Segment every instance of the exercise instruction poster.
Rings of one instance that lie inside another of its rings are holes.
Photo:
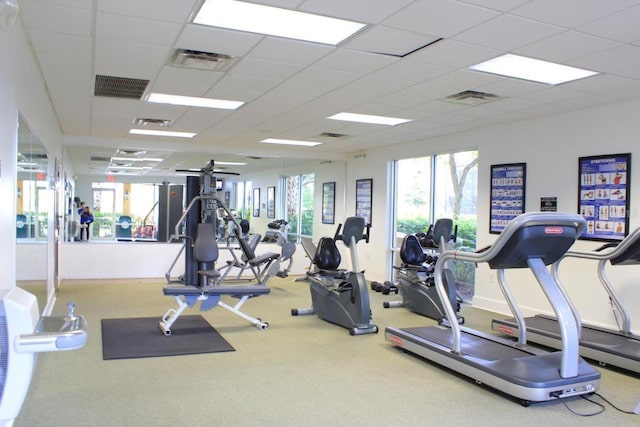
[[[587,228],[580,238],[587,239],[613,241],[622,240],[628,233],[629,188],[630,176],[630,154],[621,154],[585,157],[579,158],[579,213],[587,220]]]
[[[526,163],[516,163],[512,164],[491,165],[491,202],[490,225],[490,233],[498,234],[502,232],[508,223],[516,217],[524,212],[525,200]]]

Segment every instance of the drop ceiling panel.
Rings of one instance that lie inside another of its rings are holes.
[[[411,60],[427,62],[431,64],[455,68],[464,68],[494,57],[498,56],[504,53],[502,50],[482,47],[476,45],[450,40],[444,40],[417,52],[411,56]]]
[[[141,44],[166,46],[171,44],[176,38],[183,27],[177,23],[158,21],[150,21],[149,19],[98,12],[96,20],[96,37],[122,41],[130,43],[137,43]]]
[[[156,20],[179,23],[182,24],[188,17],[194,7],[200,3],[200,0],[182,0],[178,1],[172,0],[138,0],[134,1],[128,0],[97,0],[98,8],[99,11],[122,15],[134,16]]]
[[[147,118],[169,120],[176,120],[188,111],[192,107],[155,103],[144,102],[139,108],[133,112],[134,116],[131,118],[131,122],[136,118]]]
[[[640,25],[637,24],[640,22],[640,5],[633,7],[613,14],[580,26],[576,29],[602,37],[629,43],[640,40]]]
[[[429,83],[435,85],[440,85],[449,88],[452,94],[466,90],[477,90],[477,88],[502,80],[502,78],[495,75],[470,71],[462,69],[464,70],[457,70],[429,80]]]
[[[506,12],[516,8],[521,5],[530,2],[530,0],[462,0],[463,4],[464,3],[472,4],[490,9]]]
[[[438,37],[401,30],[395,28],[380,26],[369,28],[358,37],[351,41],[346,42],[343,47],[364,52],[379,53],[397,56],[404,56],[428,44],[432,43],[438,39]]]
[[[501,15],[477,26],[454,36],[453,39],[460,41],[487,47],[497,48],[505,51],[509,51],[526,45],[559,33],[566,29],[560,27],[533,21],[528,19],[507,15]],[[504,36],[509,33],[509,37]]]
[[[119,41],[100,39],[96,39],[96,50],[95,71],[96,74],[143,79],[152,79],[157,75],[158,71],[165,61],[169,52],[165,47],[157,46],[128,43]]]
[[[414,0],[396,0],[392,1],[384,0],[351,0],[347,2],[343,0],[307,0],[302,3],[300,10],[308,12],[351,20],[363,23],[377,23],[409,4]]]
[[[412,82],[419,82],[428,80],[448,73],[455,70],[455,68],[431,64],[419,61],[416,61],[406,58],[401,61],[397,61],[375,72],[375,75],[385,77],[391,77]]]
[[[180,116],[169,130],[184,130],[184,131],[200,133],[209,128],[230,115],[234,111],[227,110],[200,108],[190,108],[187,112]]]
[[[573,28],[626,8],[638,3],[634,0],[565,0],[561,1],[553,0],[538,0],[528,3],[512,11],[510,13],[540,21],[569,28]]]
[[[49,90],[52,94],[61,94],[71,96],[76,96],[80,97],[91,91],[92,81],[88,78],[88,74],[79,69],[75,71],[68,71],[53,73],[48,73],[47,85]]]
[[[20,13],[27,28],[36,28],[43,31],[61,32],[62,33],[89,36],[92,34],[92,25],[93,15],[92,11],[88,9],[64,6],[59,4],[35,1],[27,2],[20,1]]]
[[[539,59],[561,63],[605,50],[621,46],[621,43],[571,30],[561,33],[528,45],[514,51],[514,53]]]
[[[259,60],[250,58],[244,58],[237,64],[233,68],[230,72],[230,75],[242,77],[251,77],[255,76],[264,79],[284,80],[294,75],[303,68],[301,65],[289,64],[280,62]]]
[[[152,86],[152,91],[160,93],[177,94],[188,96],[202,96],[218,81],[224,76],[224,73],[193,69],[189,69],[175,66],[164,66]]]
[[[445,0],[418,0],[382,22],[383,25],[406,30],[443,37],[450,37],[473,26],[488,20],[498,15],[498,12],[488,9],[458,2]]]
[[[31,40],[35,50],[38,54],[43,53],[54,53],[61,54],[63,59],[67,56],[78,56],[83,57],[87,61],[91,61],[92,41],[90,37],[70,34],[65,34],[48,31],[44,31],[37,29],[30,32]]]
[[[332,70],[355,72],[365,74],[375,71],[397,60],[397,58],[384,55],[365,53],[349,50],[344,50],[340,49],[335,51],[329,55],[316,62],[315,66]]]
[[[594,94],[617,98],[618,99],[626,99],[640,97],[640,80],[634,79],[607,74],[591,77],[592,81],[585,79],[565,84],[568,88],[582,91]]]
[[[190,49],[216,53],[227,54],[233,56],[244,56],[265,37],[264,36],[236,31],[226,30],[198,25],[188,24],[175,44],[176,48]]]
[[[66,72],[71,71],[84,74],[83,78],[91,80],[93,62],[88,59],[86,55],[77,55],[61,53],[43,52],[38,55],[39,63],[47,79],[47,80],[52,77],[61,72]]]
[[[629,45],[624,45],[580,58],[568,63],[572,65],[602,72],[616,73],[617,71],[640,66],[640,47]]]
[[[221,79],[214,86],[206,95],[207,97],[243,101],[248,102],[256,99],[266,92],[277,86],[281,80],[273,79],[267,79],[256,77],[236,76],[227,74]]]
[[[290,64],[305,65],[313,64],[312,63],[334,51],[334,48],[329,46],[274,37],[264,37],[250,52],[247,57],[260,60],[271,61],[276,61]]]

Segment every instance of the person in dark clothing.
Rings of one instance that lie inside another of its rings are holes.
[[[80,240],[89,241],[90,237],[90,227],[94,220],[90,207],[85,205],[80,214],[80,226],[81,224],[80,233]]]

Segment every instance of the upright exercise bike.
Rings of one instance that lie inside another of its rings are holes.
[[[313,262],[317,268],[313,273],[308,273],[312,303],[312,308],[292,309],[290,313],[294,316],[316,313],[322,320],[347,328],[351,336],[378,332],[378,327],[371,323],[371,313],[368,290],[364,272],[360,270],[358,263],[357,244],[363,238],[368,244],[369,238],[369,226],[362,217],[350,217],[345,220],[342,234],[340,234],[341,226],[340,224],[333,238],[325,237],[319,241],[314,257]],[[350,249],[352,265],[352,270],[338,269],[342,258],[335,242],[341,240]]]

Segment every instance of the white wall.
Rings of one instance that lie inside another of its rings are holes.
[[[50,156],[49,172],[53,172],[53,167],[56,158],[63,162],[62,137],[46,89],[40,70],[19,17],[14,26],[4,31],[0,31],[0,201],[3,200],[3,207],[0,211],[0,232],[3,237],[0,241],[0,269],[3,273],[3,280],[0,284],[0,290],[15,287],[16,275],[16,264],[15,217],[16,213],[15,196],[16,186],[17,124],[18,114],[22,115],[30,127],[43,143]],[[48,270],[47,275],[50,298],[53,292],[53,264],[54,256],[53,233],[49,232],[50,240],[47,248]],[[50,224],[54,223],[50,215]]]
[[[389,272],[388,226],[385,220],[391,201],[387,186],[389,165],[392,160],[474,148],[479,149],[478,178],[478,227],[477,246],[482,247],[492,243],[497,236],[488,233],[489,215],[490,164],[527,162],[526,211],[539,211],[540,197],[557,196],[559,211],[577,213],[578,180],[578,158],[583,156],[632,152],[630,229],[640,227],[639,195],[640,182],[640,147],[636,142],[640,127],[637,113],[640,109],[640,100],[633,100],[569,113],[557,114],[532,120],[494,126],[430,139],[424,141],[368,151],[365,157],[349,157],[347,167],[346,212],[354,212],[355,179],[373,178],[372,244],[361,246],[360,259],[369,280],[387,279]],[[596,324],[614,326],[615,322],[605,296],[600,288],[594,264],[587,261],[566,261],[560,270],[561,277],[585,321]],[[509,271],[507,275],[517,300],[522,304],[525,313],[550,312],[550,307],[529,271]],[[496,284],[495,273],[480,265],[476,275],[476,289],[473,305],[505,313],[508,309]],[[640,288],[635,281],[640,267],[609,267],[611,279],[627,301],[640,301]],[[631,316],[636,319],[634,330],[640,330],[640,303],[630,304]],[[594,249],[602,243],[578,241],[574,248],[582,250]]]

